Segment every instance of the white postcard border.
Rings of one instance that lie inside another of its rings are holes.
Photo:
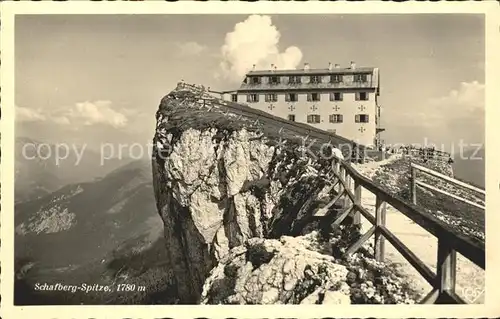
[[[500,236],[496,226],[500,226],[500,216],[497,211],[500,207],[500,151],[495,149],[499,138],[499,120],[500,83],[498,76],[500,69],[500,6],[494,1],[480,2],[398,3],[371,1],[362,3],[330,2],[260,2],[256,3],[211,1],[205,2],[182,1],[174,3],[155,1],[133,2],[105,2],[70,1],[66,2],[1,2],[1,44],[2,62],[1,73],[2,95],[1,147],[2,151],[1,172],[2,195],[1,234],[2,243],[1,252],[2,267],[1,280],[1,318],[187,318],[201,317],[214,318],[263,318],[376,317],[392,318],[445,317],[463,318],[496,316],[500,315],[499,294],[500,276],[496,270],[500,268],[500,257],[496,254]],[[14,17],[20,14],[187,14],[250,14],[255,13],[278,14],[370,14],[383,13],[406,14],[429,13],[473,13],[486,14],[486,59],[485,63],[486,81],[486,143],[488,147],[486,162],[486,235],[486,269],[486,300],[484,305],[400,305],[304,306],[300,305],[244,306],[112,306],[13,306],[13,282],[14,216],[14,74]]]

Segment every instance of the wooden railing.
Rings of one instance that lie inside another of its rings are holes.
[[[407,148],[402,151],[402,155],[409,157],[423,159],[432,159],[437,160],[446,161],[450,160],[451,154],[446,152],[431,149],[427,148],[420,149],[414,148]]]
[[[485,195],[485,190],[471,185],[463,182],[459,180],[452,178],[430,169],[414,163],[411,163],[410,168],[411,177],[410,182],[412,201],[413,204],[417,204],[417,186],[420,186],[453,198],[472,206],[474,206],[484,210],[485,206],[474,202],[467,199],[451,193],[445,191],[422,181],[418,180],[417,172],[420,171],[439,179],[451,184],[465,188],[479,194]]]
[[[474,240],[456,232],[437,218],[422,210],[417,206],[387,192],[360,174],[347,162],[334,158],[333,169],[335,178],[333,187],[339,185],[339,195],[326,206],[330,206],[344,197],[344,203],[348,203],[333,223],[338,225],[349,215],[353,216],[354,223],[359,224],[362,214],[373,226],[353,244],[347,250],[347,255],[351,255],[355,252],[369,239],[374,236],[374,256],[377,261],[384,262],[385,248],[385,241],[388,240],[399,252],[419,273],[433,288],[420,302],[425,303],[467,303],[455,293],[456,273],[456,253],[458,252],[478,266],[485,270],[485,254],[484,243]],[[437,257],[437,269],[436,274],[404,244],[397,237],[386,225],[386,205],[390,205],[437,238],[438,242]],[[361,203],[362,187],[376,196],[375,216],[365,209]],[[354,183],[354,190],[350,187]]]

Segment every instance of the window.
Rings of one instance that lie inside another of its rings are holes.
[[[251,80],[250,83],[253,84],[261,84],[261,78],[256,76],[252,77],[251,76]]]
[[[289,79],[289,83],[292,84],[300,84],[301,82],[301,77],[299,76],[290,76]]]
[[[318,93],[311,93],[309,94],[308,95],[307,100],[310,101],[320,101],[320,94]]]
[[[233,102],[237,102],[238,101],[238,97],[237,94],[232,94],[231,97],[231,101]]]
[[[367,114],[359,114],[355,115],[355,122],[358,123],[368,123],[369,121],[369,115]]]
[[[365,101],[369,99],[369,94],[366,92],[356,92],[356,100],[360,100]]]
[[[307,118],[307,123],[311,123],[315,124],[320,123],[320,115],[312,114],[313,115],[308,115]]]
[[[247,102],[251,102],[254,103],[259,101],[259,95],[257,94],[248,94],[247,97]]]
[[[277,94],[266,94],[265,97],[265,101],[268,102],[277,102],[278,99]]]
[[[288,116],[288,120],[291,121],[295,121],[295,115],[293,114],[289,114]]]
[[[342,82],[342,75],[338,74],[335,74],[330,76],[330,82],[333,83],[337,83]]]
[[[343,96],[341,92],[333,92],[335,93],[330,93],[330,101],[341,101],[343,100]]]
[[[354,77],[354,82],[367,82],[367,75],[365,74],[355,74]]]
[[[280,78],[277,76],[273,76],[269,77],[269,83],[272,84],[279,84],[280,82]]]
[[[310,76],[310,83],[321,83],[321,77],[319,76]]]
[[[343,121],[343,115],[341,114],[331,114],[329,117],[329,122],[332,123],[342,123]]]
[[[290,94],[286,94],[286,101],[289,102],[297,102],[298,100],[298,95],[295,93],[288,93]]]

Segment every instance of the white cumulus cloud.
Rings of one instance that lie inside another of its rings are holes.
[[[74,121],[88,125],[101,124],[110,125],[116,128],[125,126],[127,123],[127,117],[121,113],[111,108],[111,101],[100,100],[93,102],[89,101],[78,103],[73,107],[67,110],[64,116],[68,118],[72,121]]]
[[[411,122],[416,124],[421,128],[432,138],[439,141],[454,141],[462,139],[468,141],[480,142],[484,139],[485,125],[485,85],[476,81],[470,82],[463,82],[455,89],[440,97],[432,98],[415,113],[411,112],[407,114]]]
[[[260,15],[251,15],[246,20],[235,25],[234,30],[226,34],[224,45],[221,47],[222,61],[220,65],[222,71],[220,75],[230,80],[240,82],[242,78],[252,67],[254,63],[257,68],[269,69],[271,64],[275,64],[277,68],[286,69],[294,69],[299,65],[303,55],[299,47],[291,46],[280,52],[279,44],[281,35],[277,27],[273,24],[270,16]]]
[[[41,111],[43,110],[16,106],[16,121],[23,122],[38,122],[45,121],[60,125],[71,125],[75,126],[100,124],[103,125],[108,125],[117,128],[124,127],[129,122],[124,112],[120,112],[112,108],[112,101],[99,100],[94,102],[88,101],[77,103],[72,106],[57,109]]]
[[[16,105],[15,108],[15,113],[16,121],[25,122],[32,122],[45,121],[46,119],[45,115],[39,110],[30,108],[22,107]]]
[[[442,96],[429,98],[426,102],[422,104],[420,108],[413,110],[409,110],[405,112],[406,117],[418,121],[419,125],[430,126],[434,126],[440,123],[446,125],[458,120],[465,120],[469,121],[484,120],[485,98],[485,85],[476,81],[470,82],[463,82],[459,84],[458,88],[452,90]]]
[[[431,107],[437,107],[438,110],[454,112],[452,113],[459,116],[469,115],[469,113],[479,110],[484,110],[485,106],[485,85],[480,83],[477,80],[472,82],[462,82],[459,88],[450,92],[445,96],[437,98],[431,99],[430,103]],[[448,116],[451,114],[445,114]]]

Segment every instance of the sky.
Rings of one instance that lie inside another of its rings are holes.
[[[253,64],[266,68],[273,62],[279,68],[301,68],[306,61],[313,68],[327,68],[329,61],[347,67],[352,60],[359,66],[380,68],[382,117],[382,124],[386,129],[382,136],[386,143],[424,143],[428,141],[448,148],[453,143],[475,144],[484,142],[484,60],[485,56],[484,19],[482,15],[435,14],[353,15],[228,15],[25,15],[16,17],[15,46],[15,77],[16,135],[33,138],[43,142],[84,144],[97,149],[104,143],[126,144],[151,142],[154,133],[155,113],[162,97],[170,92],[180,80],[207,86],[215,90],[228,90],[237,88]]]

